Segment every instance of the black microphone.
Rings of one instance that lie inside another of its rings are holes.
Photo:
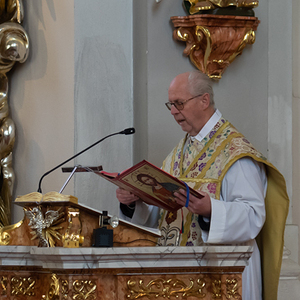
[[[133,128],[128,128],[119,133],[121,134],[121,133],[126,135],[133,134],[135,133],[135,129]]]
[[[40,179],[38,188],[37,192],[43,193],[42,192],[41,187],[41,183],[44,177],[49,174],[63,165],[81,154],[85,152],[96,145],[109,137],[120,134],[124,134],[126,135],[133,134],[135,133],[135,129],[133,127],[131,128],[127,128],[122,131],[115,133],[109,135],[101,139],[83,150],[73,156],[60,164],[44,174],[43,175]]]

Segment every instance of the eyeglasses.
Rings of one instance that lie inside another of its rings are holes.
[[[183,110],[185,103],[191,100],[203,95],[204,94],[201,94],[180,102],[179,101],[169,102],[165,103],[165,104],[170,111],[172,107],[172,105],[174,105],[176,109],[180,111],[181,110]]]

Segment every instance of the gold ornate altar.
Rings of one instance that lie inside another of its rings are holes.
[[[155,242],[159,233],[121,220],[118,227],[113,228],[114,247],[92,247],[92,234],[94,229],[99,227],[99,219],[104,213],[67,200],[60,203],[55,202],[35,203],[20,203],[24,208],[24,219],[16,224],[1,229],[0,264],[0,299],[16,300],[69,299],[102,299],[180,299],[241,299],[242,291],[242,278],[241,274],[252,252],[252,245],[221,245],[216,246],[210,245],[195,247],[156,247]]]

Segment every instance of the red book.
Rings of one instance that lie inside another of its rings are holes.
[[[103,171],[96,171],[95,173],[118,186],[126,190],[131,192],[140,197],[140,199],[149,204],[163,208],[170,211],[175,211],[182,207],[174,201],[174,197],[173,194],[180,189],[188,190],[186,184],[182,181],[159,168],[145,160],[144,160],[121,173],[110,173]],[[199,198],[204,197],[193,189],[189,188],[189,192]]]

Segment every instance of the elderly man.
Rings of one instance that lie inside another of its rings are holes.
[[[136,196],[122,189],[117,189],[117,197],[120,202],[120,207],[125,217],[129,218],[132,222],[148,226],[159,226],[163,234],[162,238],[158,241],[158,245],[173,245],[190,246],[211,243],[221,244],[251,242],[254,246],[254,251],[248,265],[243,272],[243,300],[277,299],[277,290],[283,247],[283,236],[288,207],[288,197],[286,191],[284,178],[229,122],[224,119],[219,111],[214,107],[213,92],[210,79],[199,71],[177,75],[171,83],[169,89],[169,101],[166,105],[176,121],[187,134],[166,158],[163,164],[163,169],[174,176],[184,181],[191,187],[197,190],[204,196],[200,199],[190,195],[188,205],[185,191],[181,190],[175,193],[176,201],[185,207],[174,213],[164,211],[160,212],[159,208],[147,205]],[[256,241],[259,236],[260,243],[260,251]]]

